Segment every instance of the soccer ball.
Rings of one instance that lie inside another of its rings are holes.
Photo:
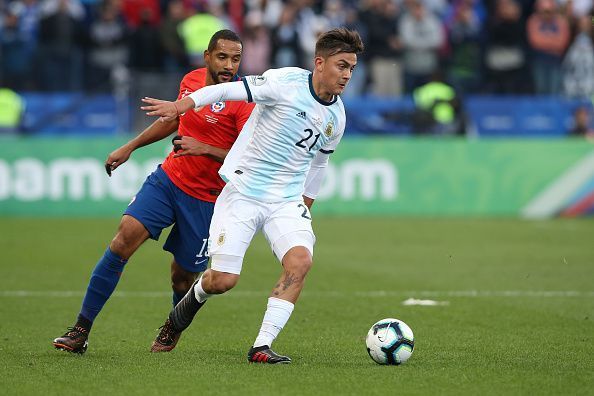
[[[367,350],[371,358],[378,364],[397,365],[404,363],[410,358],[414,348],[414,338],[413,333],[409,326],[400,320],[392,318],[386,318],[375,323],[370,329],[367,335],[366,340]]]

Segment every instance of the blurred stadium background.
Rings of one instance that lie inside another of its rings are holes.
[[[397,389],[409,394],[592,393],[594,238],[594,56],[591,0],[0,0],[0,242],[3,277],[0,281],[0,348],[8,393],[74,394],[71,379],[63,374],[72,371],[89,381],[81,388],[91,393],[162,394],[178,388],[268,395],[259,384],[271,382],[270,372],[244,365],[244,349],[258,325],[269,286],[277,276],[275,265],[252,266],[229,299],[214,300],[202,323],[170,357],[144,355],[169,306],[168,257],[155,242],[144,245],[133,262],[94,329],[89,352],[73,370],[72,360],[51,350],[50,340],[74,320],[90,271],[117,227],[119,216],[146,177],[171,148],[168,140],[141,149],[109,179],[102,164],[108,154],[152,122],[138,110],[143,95],[174,99],[183,73],[201,65],[202,53],[212,33],[226,26],[239,32],[245,44],[241,74],[258,74],[271,67],[310,65],[316,34],[337,25],[359,29],[368,47],[344,96],[348,122],[345,138],[334,155],[313,212],[318,239],[316,266],[302,298],[303,306],[279,340],[279,352],[296,352],[295,368],[272,382],[288,394],[321,393],[380,394]],[[399,317],[411,325],[420,345],[407,366],[389,374],[374,367],[363,349],[363,337],[372,322],[387,316]],[[452,305],[436,307],[403,306],[401,302],[410,297],[448,300]],[[273,261],[261,237],[247,254],[250,262]]]
[[[592,100],[594,93],[594,50],[592,38],[592,0],[403,0],[294,0],[290,1],[270,0],[5,0],[0,3],[2,17],[0,27],[0,135],[6,143],[0,149],[0,214],[114,215],[137,189],[148,170],[164,156],[168,144],[140,150],[111,183],[101,173],[101,162],[108,152],[152,122],[138,108],[143,95],[175,99],[182,74],[202,64],[202,53],[213,31],[226,27],[239,31],[245,43],[241,74],[258,74],[269,68],[291,65],[310,67],[316,34],[337,25],[359,29],[367,47],[344,97],[348,119],[346,143],[334,158],[320,201],[319,212],[339,214],[488,215],[543,217],[587,215],[594,211],[594,158],[591,152],[594,127]]]

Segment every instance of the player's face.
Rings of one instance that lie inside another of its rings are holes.
[[[357,63],[357,55],[353,53],[339,53],[326,58],[316,57],[316,66],[320,72],[322,84],[324,85],[325,91],[331,95],[338,95],[342,93],[350,80],[355,67]]]
[[[211,78],[215,84],[231,81],[233,77],[237,72],[240,64],[242,52],[242,46],[240,43],[232,41],[220,39],[213,51],[205,51],[205,62]]]

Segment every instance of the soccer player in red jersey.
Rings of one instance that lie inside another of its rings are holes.
[[[128,260],[139,247],[149,238],[158,240],[162,229],[174,225],[162,249],[172,252],[171,273],[174,306],[184,296],[200,273],[206,269],[208,258],[207,245],[209,228],[215,201],[225,184],[217,173],[224,159],[250,115],[254,105],[246,102],[219,102],[180,114],[175,120],[166,122],[156,121],[136,137],[110,154],[105,163],[106,170],[109,174],[127,161],[134,150],[168,137],[177,130],[178,134],[173,140],[174,148],[164,161],[147,179],[124,213],[115,236],[94,269],[76,323],[62,336],[53,340],[54,348],[82,354],[87,350],[89,333],[96,317],[113,292]],[[206,68],[197,69],[187,74],[181,82],[178,100],[205,86],[236,80],[242,53],[242,44],[238,35],[229,30],[221,30],[213,35],[204,54]],[[164,341],[151,349],[156,351],[173,349],[179,336],[171,332],[166,322],[157,339]]]

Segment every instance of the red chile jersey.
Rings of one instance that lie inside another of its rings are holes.
[[[178,134],[182,136],[190,136],[203,143],[223,149],[229,150],[235,141],[252,111],[254,104],[240,101],[229,101],[225,102],[219,102],[186,112],[180,116]],[[162,163],[162,168],[174,184],[184,192],[203,201],[214,202],[225,184],[218,174],[220,168],[222,164],[207,156],[182,156],[175,159],[173,150]],[[181,82],[178,100],[205,86],[207,69],[201,68],[186,74]]]

